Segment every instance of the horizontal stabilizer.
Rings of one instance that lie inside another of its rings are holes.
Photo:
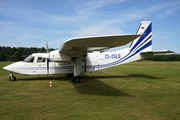
[[[146,52],[141,52],[141,54],[160,54],[171,53],[175,53],[173,51],[165,50],[158,50],[154,51],[150,51]]]

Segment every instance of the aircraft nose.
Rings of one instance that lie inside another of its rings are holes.
[[[9,65],[2,68],[5,70],[10,71],[11,71],[11,65]]]

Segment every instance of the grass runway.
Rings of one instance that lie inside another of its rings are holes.
[[[66,120],[64,119],[73,120],[77,119],[80,120],[93,120],[107,120],[111,119],[116,120],[153,120],[173,120],[180,119],[180,62],[135,62],[110,68],[95,72],[81,75],[81,83],[72,83],[71,78],[66,77],[66,75],[32,76],[26,76],[18,74],[14,74],[18,80],[14,82],[10,82],[8,72],[2,69],[2,68],[11,62],[0,62],[0,119],[5,120],[17,120],[21,119],[26,120],[39,119]],[[49,85],[51,79],[55,87],[50,88]]]

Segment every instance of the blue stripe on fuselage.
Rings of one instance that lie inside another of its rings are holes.
[[[150,23],[150,24],[143,34],[135,44],[131,50],[129,51],[132,52],[145,38],[151,33],[152,29],[152,26],[151,28],[152,23]]]
[[[151,44],[152,46],[152,41],[150,41],[147,43],[139,49],[134,53],[128,57],[127,56],[132,52],[130,52],[124,57],[119,60],[118,60],[114,62],[102,65],[99,65],[99,68],[110,67],[118,64],[130,58],[138,53],[144,49],[150,46]],[[126,57],[128,58],[125,58]]]
[[[152,23],[150,23],[150,24],[147,28],[144,33],[135,44],[128,54],[119,60],[114,62],[102,65],[99,66],[103,68],[104,67],[109,67],[120,63],[128,59],[136,54],[147,47],[150,47],[148,46],[152,45],[152,40],[150,41],[142,47],[136,51],[134,51],[136,52],[132,54],[132,55],[130,55],[132,52],[146,37],[150,34],[152,30],[152,25],[151,27]],[[128,57],[129,54],[130,56]]]

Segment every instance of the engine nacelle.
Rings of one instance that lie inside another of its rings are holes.
[[[59,50],[54,50],[56,51],[53,51],[49,53],[48,53],[45,55],[43,55],[43,58],[49,59],[54,62],[72,62],[71,57],[70,55],[64,54],[59,52]]]

